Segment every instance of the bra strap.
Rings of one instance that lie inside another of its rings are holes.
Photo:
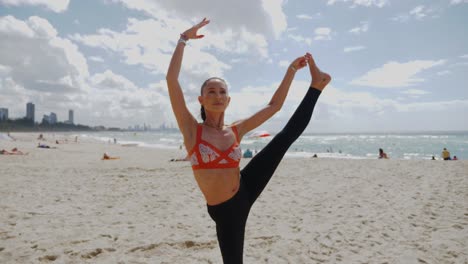
[[[238,143],[240,143],[240,141],[237,129],[235,125],[231,127],[231,128],[235,135],[237,142]]]
[[[197,129],[196,144],[199,144],[201,142],[202,136],[202,125],[200,124],[198,124]]]

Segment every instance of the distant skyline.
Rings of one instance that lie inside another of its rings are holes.
[[[60,120],[55,112],[45,113],[38,118],[36,112],[36,105],[32,102],[27,102],[26,107],[23,115],[12,117],[9,114],[7,119],[11,120],[25,118],[31,120],[36,123],[36,122],[40,123],[44,116],[45,117],[51,115],[52,115],[56,116],[54,118],[55,122],[60,122]],[[68,117],[68,119],[63,119],[62,123],[63,122],[66,122],[70,124],[74,124],[74,112],[72,109],[68,109],[67,111]],[[7,110],[7,114],[9,112],[9,108],[7,106],[5,107],[0,107],[0,109],[4,109]]]
[[[201,83],[210,76],[220,76],[227,80],[232,100],[226,114],[227,124],[248,116],[267,104],[291,60],[310,50],[321,68],[333,75],[333,81],[321,97],[307,132],[335,132],[468,130],[468,45],[468,0],[419,0],[407,1],[385,0],[331,0],[307,1],[263,0],[217,1],[107,0],[85,1],[0,0],[0,108],[9,108],[9,118],[25,117],[25,104],[32,101],[36,106],[36,121],[51,112],[59,113],[59,119],[66,119],[68,110],[73,109],[79,114],[74,117],[74,123],[126,128],[138,124],[147,124],[153,127],[176,124],[167,93],[165,73],[179,34],[206,16],[212,22],[203,29],[204,39],[190,41],[186,48],[180,78],[190,110],[198,119],[199,107],[197,99]],[[259,129],[276,131],[283,126],[305,93],[310,81],[308,71],[302,71],[297,74],[283,109]]]

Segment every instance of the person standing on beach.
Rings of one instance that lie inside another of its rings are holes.
[[[169,66],[166,78],[171,104],[180,130],[183,135],[185,147],[188,152],[194,175],[198,185],[205,198],[209,215],[216,224],[216,231],[220,249],[224,263],[243,263],[243,247],[246,221],[251,207],[266,186],[290,145],[300,136],[307,126],[311,118],[316,102],[322,91],[332,79],[329,75],[320,71],[316,65],[311,54],[307,53],[303,56],[297,58],[289,66],[281,83],[267,105],[251,116],[228,125],[224,124],[224,116],[231,99],[228,94],[228,86],[224,80],[218,77],[209,78],[201,85],[201,94],[198,98],[201,108],[202,124],[198,122],[188,110],[178,79],[186,42],[192,39],[200,39],[204,35],[198,35],[197,31],[211,21],[206,19],[182,33],[174,52]],[[242,154],[240,147],[240,142],[245,134],[259,126],[270,118],[281,109],[289,90],[291,84],[297,71],[308,65],[312,80],[305,96],[295,112],[284,128],[240,171],[239,165]]]
[[[449,151],[445,148],[444,148],[442,152],[442,156],[443,160],[451,160],[451,156]]]

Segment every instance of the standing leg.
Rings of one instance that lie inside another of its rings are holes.
[[[269,181],[284,155],[293,142],[300,136],[307,126],[310,120],[316,103],[321,92],[320,90],[310,87],[302,101],[284,128],[256,155],[252,159],[241,171],[241,175],[248,193],[251,206],[261,193]]]
[[[215,206],[208,205],[208,210],[209,214],[216,224],[216,229],[218,241],[224,264],[243,264],[243,248],[245,229],[247,219],[250,209],[250,205],[245,187],[241,179],[239,191],[230,199],[218,205],[213,205]]]

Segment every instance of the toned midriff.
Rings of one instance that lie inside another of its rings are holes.
[[[226,201],[233,197],[236,193],[239,187],[240,175],[240,168],[232,168],[230,169],[206,169],[194,170],[194,175],[198,185],[204,196],[208,205],[216,205]]]

